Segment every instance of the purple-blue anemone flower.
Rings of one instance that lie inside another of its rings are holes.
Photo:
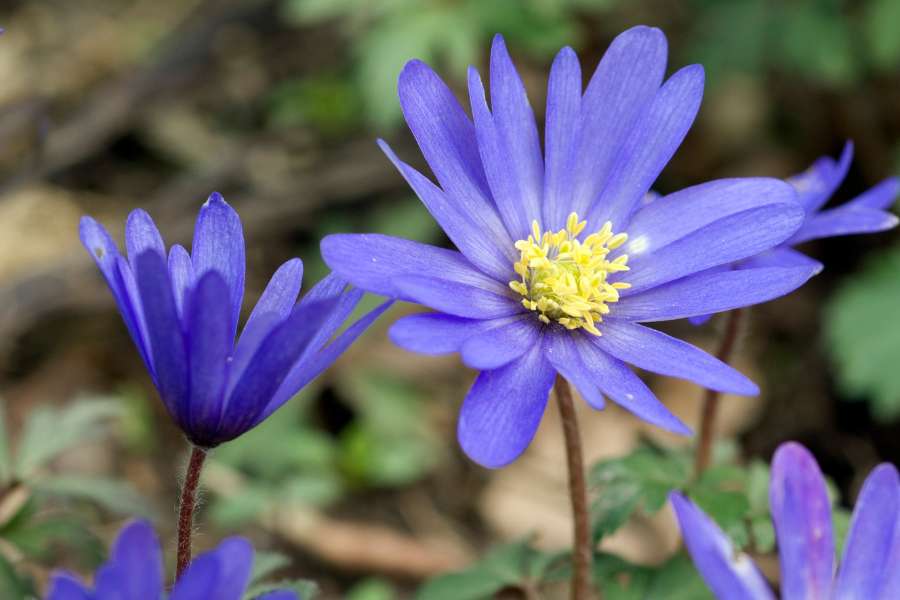
[[[215,549],[197,556],[174,586],[169,595],[164,595],[164,563],[159,541],[151,525],[142,521],[135,521],[124,527],[117,537],[112,549],[110,559],[96,572],[93,590],[72,574],[60,572],[53,575],[45,600],[162,600],[241,600],[250,582],[254,552],[250,542],[240,537],[225,538]],[[278,590],[259,595],[256,600],[299,600],[298,594],[289,590]]]
[[[236,212],[215,192],[203,205],[197,218],[191,254],[181,245],[173,245],[167,254],[163,239],[149,215],[139,208],[128,216],[125,232],[127,259],[119,253],[117,246],[105,229],[91,217],[82,217],[79,235],[107,281],[128,330],[171,417],[195,446],[210,448],[234,438],[256,426],[325,369],[385,310],[387,303],[364,316],[332,340],[360,300],[363,291],[350,288],[344,278],[331,274],[310,290],[298,304],[304,265],[298,258],[286,262],[273,275],[237,339],[237,330],[244,291],[245,253],[242,225]]]
[[[788,442],[779,447],[773,460],[769,495],[780,558],[781,600],[894,600],[900,597],[900,479],[894,465],[882,464],[875,468],[865,481],[854,510],[840,565],[835,565],[835,549],[830,504],[825,481],[813,456],[800,444]],[[686,546],[702,576],[717,598],[724,600],[773,600],[775,595],[750,558],[736,551],[727,537],[711,519],[681,493],[674,492],[669,496],[675,510]]]
[[[804,219],[802,225],[792,236],[777,247],[730,266],[735,269],[752,268],[762,266],[809,266],[821,271],[822,264],[794,249],[795,246],[811,240],[848,235],[881,232],[895,227],[898,222],[897,216],[887,210],[894,202],[900,192],[900,179],[890,176],[853,199],[839,206],[827,209],[823,208],[846,177],[853,155],[853,142],[847,142],[838,161],[826,156],[821,157],[805,171],[786,179],[797,191],[798,201],[804,210]],[[690,319],[692,323],[699,325],[707,321],[712,315],[701,315]]]
[[[763,302],[795,289],[813,273],[809,267],[751,269],[739,272],[709,273],[710,268],[761,253],[793,236],[803,217],[792,187],[782,181],[762,178],[717,180],[680,191],[645,206],[641,201],[686,134],[701,104],[705,72],[698,64],[682,68],[665,81],[667,41],[659,29],[637,26],[614,39],[584,92],[579,61],[571,48],[560,50],[550,72],[543,150],[526,91],[500,36],[495,37],[490,60],[490,108],[479,73],[471,68],[467,77],[474,124],[438,75],[420,61],[409,61],[399,77],[399,96],[405,118],[440,186],[400,160],[383,141],[382,148],[459,250],[448,250],[382,235],[332,235],[321,242],[326,264],[355,285],[375,293],[428,306],[438,312],[401,318],[390,331],[394,342],[407,349],[428,354],[460,352],[466,364],[481,371],[462,406],[457,435],[466,454],[482,465],[499,468],[515,459],[533,439],[557,372],[573,383],[591,406],[600,409],[606,396],[650,423],[683,434],[689,429],[656,399],[626,363],[657,373],[685,378],[718,390],[748,395],[759,391],[747,378],[693,346],[638,323],[676,319]]]

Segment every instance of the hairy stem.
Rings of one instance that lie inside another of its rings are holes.
[[[588,600],[594,597],[591,589],[592,575],[593,547],[590,525],[584,463],[579,429],[569,384],[562,376],[556,375],[555,392],[559,408],[565,441],[570,495],[573,513],[574,527],[573,562],[573,573],[571,593],[571,600]]]
[[[694,471],[695,478],[699,478],[708,467],[711,460],[712,448],[715,436],[715,424],[721,393],[717,391],[706,389],[703,400],[700,427],[696,449]],[[736,309],[728,312],[725,331],[716,354],[717,358],[726,364],[730,362],[740,337],[744,315],[743,309]]]
[[[178,522],[177,559],[176,582],[191,562],[192,554],[192,539],[194,514],[197,502],[197,493],[202,469],[207,455],[207,451],[196,446],[192,449],[187,468],[181,495]]]

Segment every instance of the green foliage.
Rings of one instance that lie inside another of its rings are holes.
[[[680,553],[658,567],[650,567],[631,564],[615,556],[607,554],[595,555],[594,577],[606,600],[712,600],[713,596],[694,567],[689,557]]]
[[[275,582],[269,581],[274,573],[290,565],[290,559],[283,555],[277,553],[257,552],[254,557],[254,563],[249,586],[243,597],[244,600],[252,600],[270,591],[281,589],[289,589],[295,591],[302,600],[312,600],[318,595],[318,588],[315,583],[305,580],[283,580]]]
[[[880,420],[889,421],[900,417],[900,351],[900,278],[896,277],[900,269],[900,247],[896,247],[878,256],[850,279],[831,299],[826,308],[825,316],[827,347],[831,357],[839,385],[848,396],[869,400],[873,415]]]
[[[314,77],[288,81],[275,88],[271,93],[269,99],[269,118],[271,127],[276,128],[304,125],[310,125],[328,137],[337,137],[348,134],[360,125],[359,119],[362,107],[355,88],[345,78],[328,74]]]
[[[381,579],[373,578],[369,578],[355,585],[346,595],[347,600],[395,600],[397,596],[395,589],[390,583]]]

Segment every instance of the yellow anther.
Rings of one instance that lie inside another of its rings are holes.
[[[611,222],[606,222],[599,231],[589,234],[582,240],[577,239],[587,226],[586,221],[580,221],[577,214],[573,212],[567,217],[565,230],[542,232],[538,221],[533,221],[531,233],[527,239],[517,241],[514,246],[520,253],[520,260],[514,264],[514,270],[522,279],[509,282],[510,288],[523,297],[522,304],[526,309],[537,312],[540,320],[545,323],[556,322],[570,330],[581,328],[594,335],[602,335],[597,325],[610,310],[608,304],[619,301],[619,291],[631,287],[627,282],[607,282],[608,275],[628,270],[626,254],[620,254],[611,260],[607,256],[626,242],[628,236],[624,233],[614,234]]]

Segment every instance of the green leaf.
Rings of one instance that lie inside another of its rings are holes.
[[[887,71],[895,69],[900,65],[900,36],[897,31],[898,23],[900,23],[900,1],[894,0],[872,0],[864,5],[864,17],[862,29],[862,37],[868,48],[868,52],[872,62],[877,68]]]
[[[148,517],[153,515],[154,511],[145,498],[129,485],[116,480],[94,477],[81,477],[72,475],[43,478],[32,483],[32,487],[35,491],[54,496],[77,500],[88,501],[124,516],[135,515]]]
[[[13,467],[11,457],[9,443],[9,433],[7,428],[5,402],[2,397],[0,400],[0,487],[9,482],[12,476]]]
[[[243,600],[254,600],[267,593],[279,590],[293,590],[301,600],[312,600],[318,596],[319,587],[314,582],[306,580],[284,580],[273,583],[254,585],[243,596]]]
[[[699,575],[689,557],[682,553],[675,556],[661,565],[653,567],[632,564],[618,557],[601,553],[595,556],[594,579],[607,600],[714,600],[712,595]]]
[[[37,595],[32,581],[24,577],[17,572],[15,568],[1,552],[0,554],[0,598],[14,600],[12,599],[29,598]]]
[[[16,475],[21,479],[26,480],[39,469],[63,452],[82,443],[95,440],[105,433],[108,420],[122,415],[122,408],[117,401],[95,400],[93,401],[82,401],[64,408],[40,407],[33,411],[27,421],[17,451]]]
[[[252,573],[251,574],[251,584],[259,583],[269,577],[277,571],[290,565],[290,559],[286,556],[277,552],[256,552],[254,556]]]
[[[900,417],[900,352],[900,278],[896,277],[900,269],[900,245],[879,255],[846,281],[827,305],[825,323],[829,351],[839,384],[845,394],[869,401],[874,416],[881,421],[890,421]]]
[[[346,600],[395,600],[397,596],[394,587],[386,581],[381,579],[371,578],[355,585],[346,595]]]

